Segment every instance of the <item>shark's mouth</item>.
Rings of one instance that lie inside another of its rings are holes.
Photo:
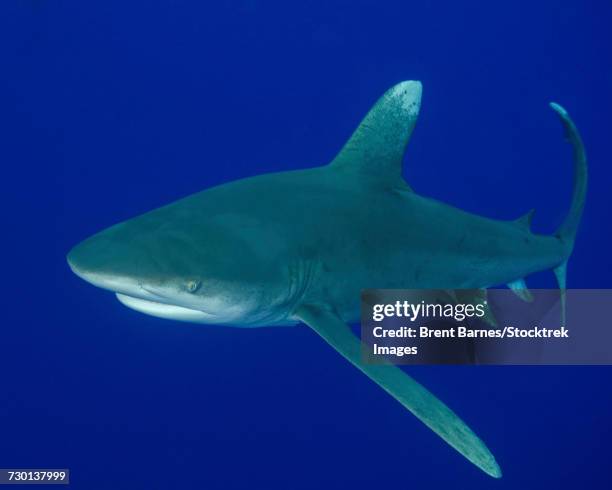
[[[214,322],[214,316],[205,312],[188,308],[181,306],[174,305],[138,298],[120,293],[116,293],[118,300],[124,305],[129,308],[142,313],[153,316],[166,319],[171,319],[181,321],[201,323],[210,323]]]

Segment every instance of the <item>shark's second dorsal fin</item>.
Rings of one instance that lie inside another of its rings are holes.
[[[405,149],[417,119],[420,107],[422,88],[421,83],[417,81],[404,81],[391,88],[382,96],[368,113],[330,165],[342,172],[360,175],[374,182],[390,183],[391,185],[404,184],[401,175],[402,160]]]
[[[532,209],[526,213],[522,216],[513,221],[516,225],[520,227],[529,231],[531,230],[531,225],[535,209]]]

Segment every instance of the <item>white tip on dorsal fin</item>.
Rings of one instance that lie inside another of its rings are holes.
[[[514,223],[523,228],[527,230],[531,230],[531,225],[535,209],[532,209],[526,213],[522,216],[515,220],[514,219]]]
[[[381,181],[395,184],[400,182],[404,185],[401,175],[402,158],[407,144],[417,119],[421,102],[422,84],[417,81],[405,81],[394,86],[385,93],[368,113],[339,153],[331,163],[331,166],[343,172],[361,175],[365,178],[374,181]]]
[[[533,301],[533,297],[526,284],[524,279],[518,279],[507,284],[508,288],[509,288],[520,298],[524,301],[529,302]]]

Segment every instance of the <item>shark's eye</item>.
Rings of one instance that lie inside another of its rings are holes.
[[[197,291],[200,286],[200,281],[196,280],[189,280],[186,284],[186,290],[192,293],[196,291]]]

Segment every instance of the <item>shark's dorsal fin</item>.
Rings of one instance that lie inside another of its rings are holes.
[[[406,186],[401,177],[402,158],[407,144],[417,119],[420,107],[422,88],[421,83],[417,81],[404,81],[391,88],[382,96],[368,113],[330,165],[339,171],[363,176],[373,182],[381,182],[398,185]]]

